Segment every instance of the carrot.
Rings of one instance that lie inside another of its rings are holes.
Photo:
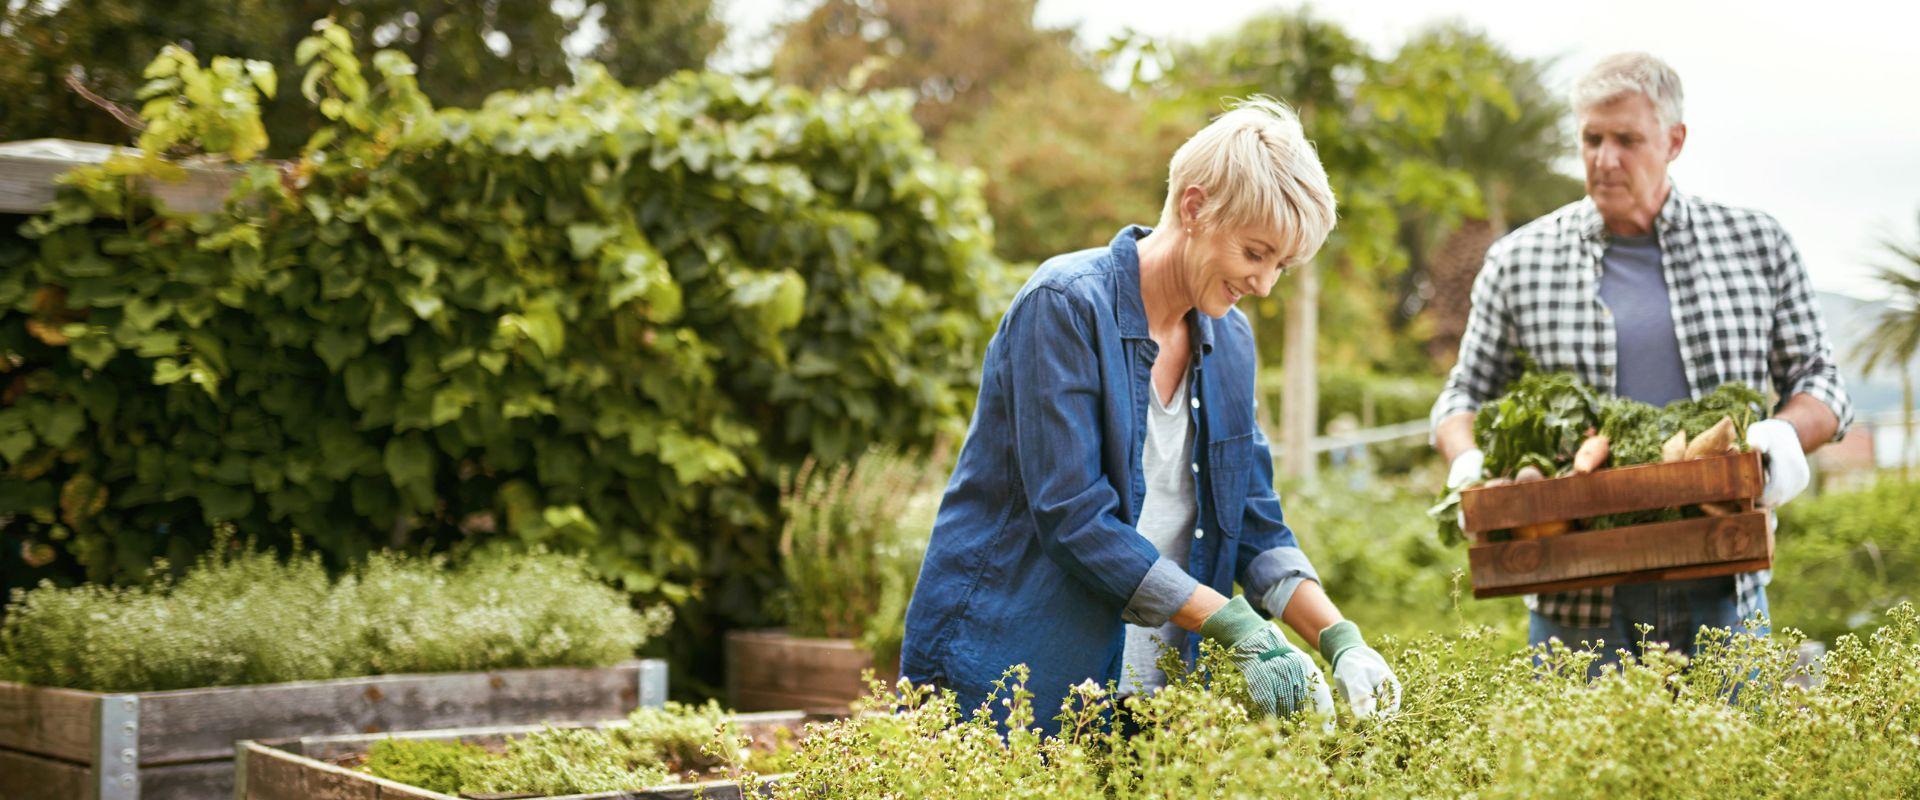
[[[1606,435],[1593,435],[1584,440],[1575,455],[1572,464],[1572,470],[1574,474],[1590,473],[1606,462],[1609,453],[1610,441]]]
[[[1556,521],[1516,527],[1513,531],[1513,537],[1518,540],[1528,540],[1560,535],[1569,532],[1572,528],[1572,523],[1568,521]]]
[[[1689,460],[1722,454],[1732,447],[1734,430],[1733,423],[1730,417],[1724,417],[1711,428],[1692,440],[1687,447],[1686,458]]]

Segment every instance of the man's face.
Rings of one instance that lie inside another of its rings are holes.
[[[1642,234],[1650,230],[1665,196],[1667,166],[1679,153],[1685,140],[1685,125],[1662,128],[1652,102],[1643,94],[1629,93],[1581,114],[1579,134],[1586,177],[1586,190],[1610,228],[1617,233]]]

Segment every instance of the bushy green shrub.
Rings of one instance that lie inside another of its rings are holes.
[[[593,578],[579,557],[542,552],[514,553],[494,548],[451,568],[445,561],[379,553],[335,581],[313,555],[281,560],[264,551],[211,552],[176,581],[162,572],[152,584],[129,588],[89,585],[16,591],[0,630],[0,660],[10,678],[33,684],[113,692],[144,691],[405,673],[555,666],[604,666],[632,657],[643,642],[665,630],[672,618],[664,606],[636,614],[623,593]]]
[[[1351,415],[1357,424],[1364,424],[1370,417],[1373,425],[1386,425],[1426,418],[1444,382],[1441,378],[1422,375],[1390,375],[1350,370],[1328,370],[1319,375],[1319,393],[1317,406],[1319,430],[1324,431],[1333,419],[1344,414]],[[1285,373],[1270,369],[1266,376],[1276,399]]]
[[[1445,544],[1425,512],[1430,501],[1425,489],[1444,479],[1433,470],[1390,478],[1354,470],[1323,471],[1315,478],[1278,485],[1286,520],[1314,565],[1330,598],[1371,637],[1387,634],[1408,638],[1469,623],[1490,625],[1514,648],[1524,644],[1526,611],[1517,597],[1475,600],[1470,597],[1466,549]]]
[[[1878,618],[1877,610],[1903,601],[1920,601],[1920,485],[1888,477],[1868,489],[1801,497],[1781,508],[1773,583],[1767,588],[1776,616],[1822,640],[1831,641],[1846,632],[1864,633]]]
[[[1108,721],[1117,704],[1110,690],[1083,684],[1064,704],[1059,735],[1043,737],[1025,730],[1036,714],[1013,669],[1003,689],[980,710],[956,708],[952,694],[908,687],[879,693],[875,703],[899,714],[855,717],[813,728],[796,755],[797,770],[774,791],[781,798],[856,797],[926,798],[1161,797],[1672,797],[1905,797],[1920,791],[1920,629],[1920,615],[1910,603],[1895,609],[1873,637],[1844,636],[1819,667],[1823,683],[1812,690],[1786,680],[1796,676],[1793,636],[1720,638],[1691,660],[1654,648],[1594,681],[1585,677],[1592,650],[1512,651],[1479,627],[1382,648],[1406,685],[1401,712],[1384,720],[1251,719],[1228,669],[1200,670],[1152,697],[1123,701],[1139,733],[1123,738]],[[994,722],[1010,717],[1012,733]],[[1216,652],[1203,660],[1219,668]]]
[[[665,707],[636,709],[623,723],[593,728],[552,728],[508,740],[497,754],[472,744],[423,740],[386,739],[372,745],[362,769],[376,776],[444,793],[491,793],[547,796],[643,789],[684,779],[695,780],[721,776],[747,768],[749,751],[742,729],[714,702],[699,706],[668,702]]]
[[[0,515],[10,539],[57,546],[68,577],[132,580],[156,554],[187,562],[224,522],[281,547],[297,532],[337,567],[394,541],[441,546],[489,537],[591,554],[593,567],[635,593],[725,603],[724,613],[754,617],[775,580],[772,554],[780,476],[809,456],[839,462],[881,440],[914,447],[965,424],[982,349],[1005,296],[976,179],[937,160],[914,126],[904,94],[820,94],[722,75],[682,73],[644,91],[621,86],[590,64],[572,87],[495,95],[480,109],[432,109],[402,55],[381,51],[364,67],[343,29],[326,22],[298,48],[305,94],[330,121],[291,165],[244,162],[234,201],[221,214],[164,214],[128,187],[172,168],[147,158],[77,172],[50,212],[22,225],[0,282]],[[155,89],[176,133],[248,112],[254,90],[243,79],[215,93]],[[223,148],[176,137],[169,147]]]
[[[779,545],[786,585],[773,603],[792,634],[857,639],[883,671],[892,671],[898,663],[906,608],[914,589],[948,471],[945,459],[875,450],[853,464],[831,467],[810,463],[797,471],[781,501],[786,520]]]

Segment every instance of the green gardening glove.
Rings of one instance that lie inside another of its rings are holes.
[[[1319,669],[1309,655],[1289,645],[1276,627],[1259,616],[1242,596],[1237,596],[1203,622],[1200,634],[1226,647],[1231,661],[1244,675],[1252,701],[1267,714],[1289,716],[1303,709],[1310,699],[1319,713],[1330,715],[1334,712],[1331,692]]]

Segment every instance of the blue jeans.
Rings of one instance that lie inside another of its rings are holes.
[[[1575,627],[1558,624],[1537,612],[1530,612],[1529,643],[1537,645],[1553,637],[1576,649],[1584,642],[1605,641],[1599,658],[1588,667],[1589,677],[1598,677],[1603,666],[1618,663],[1621,648],[1640,656],[1642,636],[1635,625],[1644,623],[1654,626],[1644,637],[1649,642],[1665,642],[1671,651],[1692,655],[1698,651],[1696,636],[1701,627],[1727,628],[1740,635],[1748,632],[1737,612],[1734,579],[1730,576],[1688,580],[1614,586],[1612,619],[1606,627]],[[1763,587],[1758,596],[1760,615],[1770,614]],[[1770,631],[1762,625],[1751,632],[1764,636]]]

